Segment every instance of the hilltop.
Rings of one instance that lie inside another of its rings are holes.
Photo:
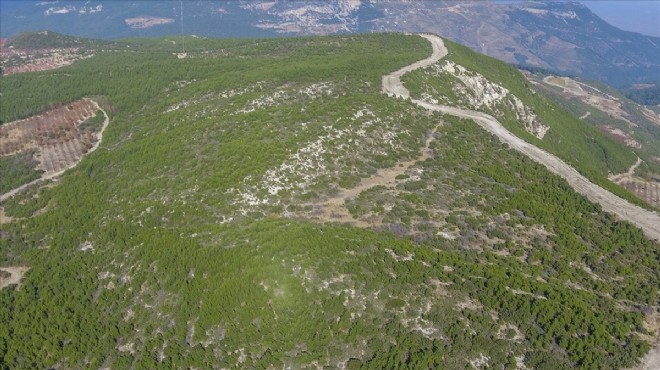
[[[110,46],[88,48],[93,56],[56,69],[2,76],[1,128],[39,127],[40,117],[65,116],[79,106],[95,107],[80,118],[62,120],[61,131],[33,130],[46,143],[18,146],[0,158],[26,164],[22,173],[0,172],[15,185],[32,181],[35,151],[56,147],[73,148],[87,136],[102,132],[94,150],[75,159],[74,165],[59,176],[35,183],[1,202],[0,263],[0,365],[10,368],[306,367],[383,368],[626,368],[636,365],[658,337],[653,325],[658,316],[658,244],[633,224],[617,218],[573,189],[570,183],[518,151],[521,146],[540,147],[583,174],[585,179],[635,203],[633,196],[607,179],[608,174],[627,171],[638,159],[626,145],[578,119],[547,97],[514,68],[445,40],[447,56],[401,76],[412,100],[383,93],[383,77],[430,56],[434,50],[427,40],[416,35],[370,34],[291,38],[222,40],[186,37],[186,58],[180,58],[178,39],[123,39]],[[473,121],[426,109],[420,102],[434,106],[443,104],[500,122],[505,130],[527,141],[511,147]]]

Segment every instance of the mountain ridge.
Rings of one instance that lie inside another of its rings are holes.
[[[183,27],[184,33],[205,36],[242,37],[373,32],[377,31],[430,32],[442,35],[483,53],[508,62],[551,69],[566,74],[575,74],[587,79],[596,79],[617,87],[623,87],[639,83],[660,83],[660,64],[657,60],[660,44],[660,38],[620,30],[606,23],[582,4],[569,2],[522,2],[512,3],[435,1],[431,2],[334,0],[328,1],[283,2],[279,1],[254,1],[247,3],[236,1],[183,3],[185,16],[195,20]],[[99,12],[90,13],[77,2],[62,1],[55,5],[17,5],[4,11],[2,20],[4,37],[32,24],[37,24],[38,29],[49,28],[55,31],[104,38],[175,35],[181,33],[180,10],[176,3],[151,3],[147,6],[134,2],[122,7],[120,2],[98,2]]]
[[[0,292],[0,366],[12,368],[158,368],[223,367],[462,368],[628,368],[648,351],[654,334],[649,324],[657,316],[657,244],[628,222],[618,221],[543,167],[505,145],[473,122],[429,111],[409,101],[382,94],[382,76],[429,56],[431,47],[417,36],[393,33],[247,40],[186,39],[186,55],[182,56],[171,38],[121,41],[110,50],[90,49],[94,56],[57,69],[3,76],[3,121],[30,116],[84,97],[96,97],[111,119],[99,147],[55,181],[30,188],[0,203],[8,218],[0,234],[0,278],[11,283]],[[427,71],[412,71],[404,82],[413,95],[428,88],[429,99],[456,99],[461,104],[475,104],[536,144],[563,128],[552,119],[565,116],[561,108],[530,99],[533,89],[514,68],[446,41],[454,51]],[[604,179],[608,168],[623,168],[636,162],[629,149],[580,122],[581,131],[578,139],[598,142],[585,148],[592,160],[576,164]],[[555,111],[542,138],[527,131],[530,112],[544,120],[544,110]],[[476,79],[489,93],[488,104],[472,100],[466,83]],[[344,214],[322,211],[345,193]],[[462,74],[451,78],[445,61]],[[362,185],[376,178],[373,188]]]

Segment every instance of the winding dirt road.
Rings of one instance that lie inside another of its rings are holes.
[[[0,202],[4,201],[24,190],[28,187],[35,184],[46,180],[55,178],[61,175],[66,171],[76,166],[84,156],[96,150],[99,146],[102,140],[103,134],[109,123],[109,117],[106,112],[99,106],[97,102],[90,100],[95,106],[97,110],[100,110],[103,114],[105,118],[101,129],[97,137],[98,139],[94,145],[84,154],[78,160],[67,167],[59,171],[50,174],[44,175],[38,179],[22,185],[3,194],[0,194]]]
[[[639,227],[651,239],[660,240],[660,217],[657,213],[643,209],[615,195],[593,183],[559,158],[519,138],[510,132],[492,116],[479,112],[441,105],[428,103],[420,100],[412,99],[414,103],[426,109],[467,119],[471,119],[484,129],[498,137],[501,141],[535,161],[545,166],[549,171],[560,176],[566,180],[574,190],[583,195],[593,202],[600,204],[603,210],[614,214],[619,218],[630,222]],[[410,92],[402,85],[401,76],[410,71],[432,65],[447,55],[447,50],[441,38],[431,34],[419,34],[431,42],[434,51],[430,57],[409,65],[383,77],[382,82],[382,91],[388,95],[406,99],[410,98]]]

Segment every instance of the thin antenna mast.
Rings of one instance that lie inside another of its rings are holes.
[[[183,1],[181,0],[180,3],[180,14],[181,22],[180,20],[181,26],[181,33],[182,41],[183,53],[185,56],[185,40],[184,33],[183,14],[183,5],[182,7]]]

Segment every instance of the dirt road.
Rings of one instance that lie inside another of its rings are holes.
[[[631,166],[627,172],[621,174],[613,175],[609,176],[610,181],[617,183],[621,180],[625,179],[626,178],[631,178],[634,174],[635,170],[640,166],[643,161],[638,157],[636,163]]]
[[[3,194],[0,194],[0,202],[2,202],[24,190],[28,187],[43,181],[55,178],[63,174],[67,170],[76,166],[79,161],[76,161],[69,166],[57,172],[46,174],[39,178],[26,184],[24,184]],[[96,106],[97,110],[99,110],[103,113],[105,117],[102,128],[97,135],[97,141],[82,157],[81,155],[80,161],[86,155],[96,150],[99,146],[102,140],[103,134],[109,123],[109,117],[105,111],[99,106],[97,102],[90,100]]]
[[[511,147],[544,166],[553,173],[562,177],[579,193],[584,195],[593,202],[600,204],[605,211],[615,214],[619,218],[630,222],[641,228],[650,239],[660,240],[660,215],[632,204],[593,183],[579,173],[573,168],[557,157],[519,138],[510,132],[492,116],[479,112],[447,106],[428,103],[420,100],[411,99],[414,103],[426,109],[473,120],[480,126],[500,139]],[[433,47],[433,55],[383,77],[383,91],[391,96],[406,98],[410,97],[409,91],[404,87],[400,79],[402,75],[417,68],[422,68],[434,64],[447,54],[447,50],[441,38],[437,36],[428,34],[420,34],[425,38],[430,41]]]
[[[628,221],[642,229],[649,238],[660,241],[660,217],[657,213],[649,211],[632,204],[591,182],[570,166],[557,157],[515,136],[493,117],[483,113],[447,106],[428,103],[413,99],[412,101],[423,108],[473,120],[480,126],[489,132],[497,136],[501,141],[535,161],[545,166],[549,171],[564,178],[576,192],[584,195],[593,202],[600,204],[603,210],[615,214],[618,218]],[[430,42],[434,48],[432,56],[401,69],[383,77],[383,84],[382,91],[391,96],[409,98],[409,92],[403,85],[400,79],[402,75],[417,68],[421,68],[434,64],[448,54],[441,37],[429,34],[420,34]],[[660,347],[657,343],[641,361],[640,370],[660,369]],[[629,172],[633,171],[641,163],[639,159]]]

